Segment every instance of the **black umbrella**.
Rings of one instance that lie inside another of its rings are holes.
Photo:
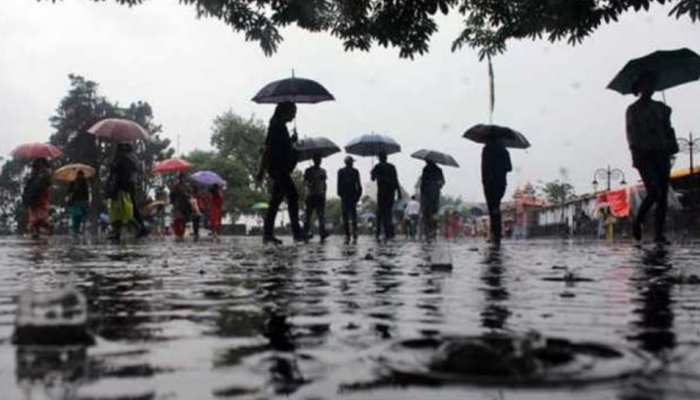
[[[371,134],[364,135],[353,140],[345,146],[345,151],[348,153],[363,156],[377,156],[382,153],[389,154],[397,153],[401,151],[401,147],[395,140],[390,137],[383,135],[373,133]]]
[[[480,143],[485,143],[492,137],[498,137],[505,147],[514,148],[525,149],[530,147],[530,144],[524,135],[510,128],[494,125],[489,125],[479,124],[472,127],[465,132],[463,136],[465,138]]]
[[[451,156],[445,153],[440,152],[432,150],[422,149],[412,154],[411,157],[427,161],[431,161],[437,164],[445,165],[446,166],[459,167],[459,166],[455,159]]]
[[[642,74],[647,73],[654,73],[656,80],[655,90],[659,91],[700,79],[700,56],[687,48],[665,51],[657,51],[646,56],[629,61],[610,83],[607,88],[623,94],[629,94],[634,93],[634,87]]]
[[[299,141],[295,145],[295,147],[298,152],[298,161],[304,161],[312,159],[316,155],[323,157],[327,157],[333,154],[340,152],[341,150],[337,145],[330,140],[324,137],[317,137],[313,138],[305,138]]]
[[[327,101],[335,100],[332,94],[319,83],[309,79],[297,78],[293,76],[289,78],[272,82],[263,87],[252,99],[255,103],[270,103],[275,104],[285,102],[304,103],[308,103],[312,104]]]

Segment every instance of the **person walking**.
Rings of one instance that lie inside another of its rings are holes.
[[[168,201],[168,194],[163,186],[159,186],[155,192],[155,201],[159,203],[155,207],[154,214],[155,212],[155,223],[157,235],[161,237],[165,236],[166,230],[166,205]]]
[[[191,196],[190,200],[192,205],[192,219],[194,240],[198,241],[200,237],[200,227],[207,224],[207,216],[209,209],[209,204],[208,193],[200,191],[196,185],[192,185],[191,190]]]
[[[110,213],[110,218],[113,230],[110,239],[119,241],[121,237],[121,229],[126,223],[133,224],[137,230],[137,238],[145,236],[148,232],[145,227],[137,207],[136,206],[136,180],[137,176],[140,172],[138,165],[132,154],[133,148],[131,144],[125,143],[118,143],[114,158],[111,164],[105,196],[111,202]]]
[[[213,238],[215,241],[219,241],[219,236],[221,233],[221,225],[224,199],[223,198],[223,193],[219,185],[215,184],[210,189],[210,198],[209,217],[210,221],[209,223]]]
[[[416,238],[420,216],[420,211],[421,207],[419,202],[417,200],[414,194],[407,203],[405,210],[406,217],[408,221],[408,234],[409,238],[414,239]]]
[[[87,180],[83,171],[78,171],[77,174],[76,179],[69,184],[66,200],[67,209],[71,219],[71,228],[72,234],[76,237],[80,235],[84,220],[88,213],[90,200],[90,192]]]
[[[135,177],[138,170],[132,159],[129,155],[132,151],[132,146],[126,142],[117,144],[114,157],[110,165],[108,178],[105,190],[105,197],[108,201],[109,217],[112,230],[109,239],[117,242],[121,240],[121,235],[122,229],[125,225],[130,224],[139,225],[134,219],[134,202],[133,195],[135,192]]]
[[[22,202],[28,213],[28,229],[34,239],[38,239],[43,228],[50,234],[52,233],[52,227],[49,221],[50,202],[52,186],[51,179],[51,174],[49,161],[45,158],[38,158],[33,161],[30,174],[23,191],[22,198]]]
[[[312,216],[315,212],[318,219],[320,240],[323,244],[328,235],[325,228],[325,205],[327,185],[327,175],[325,170],[321,166],[322,159],[320,155],[313,156],[313,165],[305,170],[304,175],[304,179],[307,194],[305,208],[305,213],[304,234],[307,239],[311,237],[310,233]]]
[[[492,136],[486,143],[482,151],[481,169],[483,186],[486,199],[490,222],[491,242],[496,246],[500,245],[502,234],[502,222],[500,206],[507,186],[507,176],[508,172],[512,171],[512,167],[509,152],[498,137]]]
[[[646,196],[639,208],[633,221],[633,235],[637,241],[642,240],[642,230],[645,218],[652,205],[656,204],[654,223],[655,242],[663,244],[669,243],[664,234],[664,228],[667,210],[671,163],[671,157],[679,151],[674,129],[671,124],[670,118],[672,110],[666,105],[652,99],[657,77],[652,73],[648,72],[641,75],[635,86],[635,92],[640,98],[629,106],[626,112],[626,133],[634,167],[638,170],[646,190]]]
[[[357,223],[357,205],[363,193],[362,186],[360,182],[360,178],[359,171],[353,167],[354,161],[353,157],[347,156],[345,159],[345,167],[338,170],[337,181],[337,194],[341,200],[342,214],[345,236],[345,243],[349,244],[351,237],[355,244],[358,238]]]
[[[270,120],[266,139],[256,180],[261,183],[266,172],[272,183],[269,205],[264,219],[263,236],[263,243],[282,244],[281,240],[274,236],[274,224],[279,207],[282,201],[286,199],[293,236],[295,241],[301,241],[306,240],[299,225],[298,193],[291,176],[297,164],[297,153],[293,146],[297,139],[296,131],[291,137],[285,125],[295,119],[296,113],[296,105],[291,102],[284,102],[278,104],[273,115]]]
[[[423,218],[423,227],[426,240],[430,241],[436,238],[437,234],[437,214],[439,210],[441,190],[445,183],[444,175],[442,170],[437,164],[432,161],[427,160],[421,176],[420,184],[421,202],[421,211]]]
[[[371,170],[371,180],[377,182],[377,223],[375,235],[378,240],[383,228],[386,241],[394,238],[393,211],[395,199],[401,199],[401,192],[396,169],[394,165],[388,162],[386,153],[380,153],[378,157],[380,162]]]
[[[172,206],[172,227],[176,241],[183,241],[187,223],[193,215],[193,209],[191,196],[185,175],[180,173],[170,191],[170,202]]]

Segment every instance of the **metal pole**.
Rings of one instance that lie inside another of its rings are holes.
[[[607,172],[607,191],[610,192],[611,188],[612,169],[611,168],[608,164],[606,174]]]
[[[693,154],[694,150],[693,136],[692,132],[690,132],[689,137],[689,152],[690,156],[689,157],[690,165],[689,172],[691,177],[691,181],[692,183],[694,158]]]

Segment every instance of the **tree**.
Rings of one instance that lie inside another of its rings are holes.
[[[560,205],[576,198],[574,187],[571,184],[558,180],[545,183],[541,189],[547,201],[551,204],[556,205]]]
[[[266,129],[263,122],[252,117],[245,119],[230,110],[215,117],[212,126],[211,144],[216,151],[207,151],[195,150],[185,156],[198,170],[211,170],[217,172],[228,184],[225,191],[225,199],[224,210],[235,219],[238,215],[249,210],[252,205],[257,202],[265,201],[267,194],[266,190],[257,186],[255,181],[258,165],[260,152],[263,147],[266,133]]]
[[[258,166],[266,135],[266,127],[262,120],[257,119],[253,116],[247,119],[237,115],[231,109],[215,117],[212,127],[211,145],[215,147],[221,155],[241,162],[241,165],[247,175],[246,182],[253,182],[257,173]]]
[[[464,28],[453,44],[453,51],[465,45],[479,49],[481,58],[505,51],[507,42],[512,39],[546,39],[552,42],[566,40],[572,44],[579,43],[603,24],[617,21],[621,15],[629,11],[647,10],[654,4],[675,4],[669,15],[678,18],[686,16],[695,22],[700,19],[700,0],[458,0],[201,0],[178,0],[181,4],[195,7],[198,16],[218,19],[245,35],[246,40],[258,42],[267,56],[274,53],[282,41],[281,28],[294,24],[302,29],[313,32],[328,32],[342,41],[346,50],[368,50],[374,45],[399,48],[400,56],[410,58],[427,52],[430,38],[438,29],[435,17],[438,12],[445,14],[455,12],[464,17]],[[144,0],[113,0],[120,4],[131,6],[142,4]]]
[[[255,187],[249,177],[248,172],[240,161],[233,158],[222,155],[218,152],[214,151],[208,151],[194,150],[184,157],[191,162],[196,170],[211,170],[216,172],[228,183],[225,189],[224,196],[224,212],[229,215],[235,220],[237,216],[247,211],[255,203],[264,201],[266,196],[264,191]]]
[[[24,211],[21,205],[21,196],[23,188],[23,182],[26,171],[26,163],[19,159],[12,158],[5,161],[0,170],[0,231],[7,233],[14,231],[15,227],[21,231],[25,228],[22,222],[24,219]]]

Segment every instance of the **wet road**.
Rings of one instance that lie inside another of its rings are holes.
[[[263,247],[257,239],[240,238],[214,243],[147,242],[136,245],[68,245],[63,238],[42,244],[20,239],[0,239],[0,399],[80,398],[85,399],[260,399],[282,397],[306,399],[544,399],[700,399],[700,278],[700,248],[697,242],[671,246],[665,251],[622,243],[552,241],[506,242],[499,252],[480,242],[443,243],[432,246],[400,241],[382,246],[364,238],[357,246],[345,246],[335,238],[325,245]],[[536,387],[487,386],[443,384],[399,377],[385,364],[388,347],[406,339],[534,330],[548,336],[606,344],[636,352],[649,361],[644,371],[609,382],[578,386]],[[11,345],[17,296],[24,289],[47,290],[67,284],[75,285],[88,297],[90,330],[96,335],[96,346],[47,349]]]

